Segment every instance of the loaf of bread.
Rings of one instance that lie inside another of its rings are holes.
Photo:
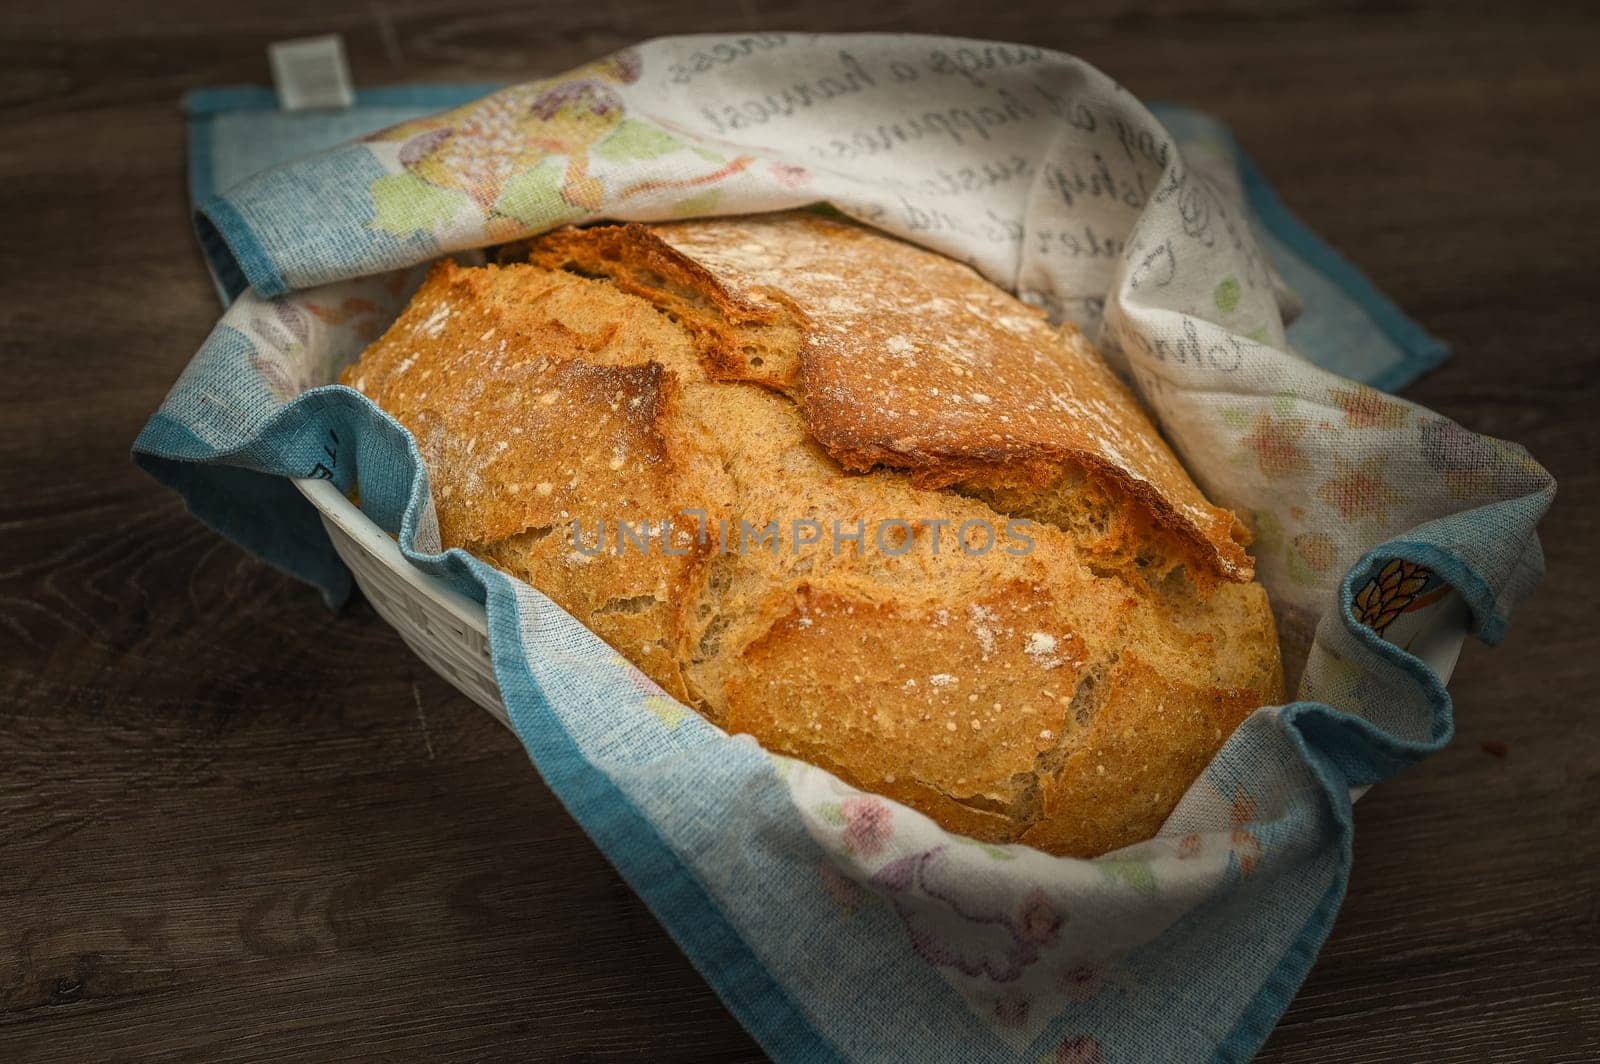
[[[987,841],[1020,841],[1057,854],[1093,855],[1151,836],[1240,720],[1281,695],[1282,671],[1266,592],[1252,580],[1245,526],[1202,496],[1135,399],[1073,327],[1061,328],[959,262],[815,211],[735,218],[569,229],[501,249],[491,266],[437,265],[402,315],[343,375],[411,431],[423,453],[444,545],[464,548],[544,592],[664,688],[720,726],[920,810],[951,830]]]

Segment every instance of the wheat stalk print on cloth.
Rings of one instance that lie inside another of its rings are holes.
[[[778,1058],[1162,1060],[1242,1059],[1259,1045],[1307,970],[1341,900],[1350,860],[1350,789],[1380,781],[1449,740],[1449,701],[1436,677],[1403,649],[1445,610],[1464,607],[1477,633],[1493,641],[1543,569],[1535,529],[1555,486],[1526,453],[1321,367],[1326,351],[1295,352],[1285,328],[1299,307],[1318,313],[1316,290],[1289,291],[1226,140],[1201,127],[1178,138],[1129,92],[1077,59],[1040,49],[937,37],[767,35],[659,40],[255,175],[202,206],[202,238],[236,300],[137,444],[141,463],[186,493],[198,514],[264,556],[341,595],[349,586],[311,512],[280,476],[325,476],[358,497],[418,565],[487,604],[498,681],[516,728],[546,779],[763,1045]],[[356,391],[329,386],[421,280],[417,265],[576,222],[745,213],[820,205],[959,259],[1087,334],[1133,382],[1200,486],[1249,525],[1257,574],[1270,591],[1300,702],[1258,711],[1237,731],[1155,838],[1092,861],[952,836],[919,814],[721,732],[670,698],[541,595],[458,551],[440,554],[436,518],[414,442]]]

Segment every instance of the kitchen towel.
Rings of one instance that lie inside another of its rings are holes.
[[[1236,184],[1270,259],[1304,307],[1289,325],[1287,337],[1293,347],[1325,369],[1384,390],[1396,390],[1446,359],[1448,347],[1408,318],[1361,273],[1289,212],[1226,125],[1211,115],[1176,104],[1153,103],[1151,109],[1191,160],[1205,164],[1215,180]],[[244,86],[200,90],[187,95],[190,197],[196,206],[260,171],[394,125],[476,100],[503,86],[481,83],[405,85],[359,90],[353,107],[339,110],[282,111],[276,93],[264,87]]]
[[[1288,219],[1215,122],[1170,112],[1166,125],[1121,86],[1074,57],[1030,47],[928,37],[767,35],[655,39],[555,78],[515,86],[246,176],[201,202],[197,225],[231,305],[135,445],[136,461],[184,495],[197,516],[339,600],[350,585],[313,512],[284,477],[323,476],[350,492],[417,565],[486,604],[496,675],[513,724],[540,773],[759,1042],[779,1060],[1146,1061],[1241,1060],[1259,1047],[1306,973],[1338,910],[1350,869],[1352,791],[1379,782],[1449,741],[1450,699],[1437,676],[1405,648],[1423,618],[1460,607],[1472,632],[1492,642],[1543,571],[1535,526],[1555,492],[1552,480],[1519,446],[1487,438],[1327,367],[1382,381],[1402,363],[1379,351],[1299,350],[1284,321],[1336,289],[1368,317],[1346,342],[1382,336],[1414,357],[1433,358],[1420,331],[1329,259],[1299,277],[1274,247],[1306,255],[1321,246]],[[671,699],[545,597],[459,551],[441,552],[425,471],[410,436],[357,392],[329,382],[396,315],[427,261],[588,218],[660,219],[822,204],[963,260],[1028,300],[1082,326],[1130,378],[1203,488],[1254,526],[1259,577],[1271,593],[1298,699],[1258,711],[1237,730],[1154,839],[1087,861],[954,837],[916,813],[720,731]]]

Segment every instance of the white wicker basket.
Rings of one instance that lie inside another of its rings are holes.
[[[509,726],[507,713],[494,675],[487,636],[485,608],[459,594],[442,581],[418,570],[405,558],[394,541],[328,480],[297,480],[297,487],[317,509],[338,553],[377,612],[396,629],[407,644],[427,664],[465,694]],[[1448,682],[1466,635],[1466,608],[1458,595],[1453,594],[1428,612],[1422,627],[1408,634],[1408,649]]]
[[[509,727],[508,715],[494,675],[487,634],[485,608],[455,591],[442,581],[419,570],[406,559],[395,542],[328,480],[304,479],[295,482],[301,493],[315,506],[339,556],[351,570],[359,587],[377,612],[396,629],[408,646],[431,668]]]

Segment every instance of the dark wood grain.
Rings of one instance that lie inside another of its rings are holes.
[[[721,0],[689,7],[664,0],[534,3],[265,2],[57,0],[0,14],[0,381],[0,1060],[369,1058],[746,1060],[758,1052],[658,926],[540,783],[512,737],[420,665],[365,605],[332,616],[315,596],[206,531],[127,461],[128,444],[213,322],[217,306],[188,231],[178,94],[195,86],[265,80],[268,41],[329,31],[344,33],[359,81],[505,78],[553,71],[647,35],[688,30],[897,28],[1019,39],[1078,52],[1147,97],[1185,100],[1226,117],[1295,209],[1457,352],[1408,394],[1472,427],[1523,441],[1561,480],[1563,494],[1543,528],[1551,576],[1498,650],[1469,647],[1454,680],[1459,735],[1453,747],[1362,801],[1349,899],[1320,961],[1262,1056],[1274,1062],[1585,1060],[1600,1054],[1600,758],[1595,625],[1600,354],[1594,315],[1600,208],[1600,28],[1583,7],[1467,13],[1454,6],[1205,1],[974,4],[819,0],[800,10]]]

